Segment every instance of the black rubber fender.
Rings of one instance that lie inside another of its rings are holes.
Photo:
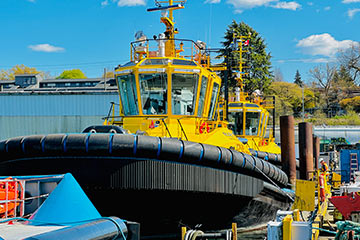
[[[263,173],[268,176],[270,172],[270,164],[267,162],[263,162],[264,166],[263,167]]]
[[[88,142],[89,138],[91,134],[70,134],[65,138],[64,139],[63,144],[64,152],[68,154],[75,155],[79,155],[87,152]]]
[[[243,169],[245,165],[246,159],[245,160],[244,155],[239,152],[238,151],[230,150],[232,153],[233,159],[233,163],[231,164],[239,169]]]
[[[110,134],[94,133],[96,134],[91,134],[87,136],[87,139],[85,143],[87,145],[86,149],[87,153],[91,154],[102,155],[106,155],[110,153],[109,149],[110,145],[110,142],[114,136],[114,134]]]
[[[178,161],[182,158],[183,154],[184,147],[183,142],[184,141],[173,138],[161,138],[161,147],[159,155],[159,159],[164,160],[168,160],[170,159],[174,161]]]
[[[204,150],[202,146],[202,144],[194,142],[184,141],[183,142],[184,146],[184,150],[182,158],[182,162],[189,163],[196,163],[201,161],[203,157]]]
[[[221,160],[221,151],[219,147],[209,145],[205,144],[202,144],[203,150],[204,151],[202,160],[207,166],[211,166],[215,167],[219,165],[219,161]]]
[[[137,142],[136,147],[135,154],[137,157],[150,158],[156,159],[160,156],[161,144],[161,139],[158,137],[154,137],[142,135],[138,135],[137,138]]]
[[[221,158],[220,163],[225,164],[223,165],[227,166],[231,165],[233,160],[233,156],[232,152],[229,151],[231,150],[221,147],[219,147],[219,148],[221,152]]]
[[[244,153],[240,153],[243,154],[245,161],[245,163],[244,168],[248,170],[253,171],[255,167],[254,166],[255,162],[254,164],[254,158],[250,155]]]
[[[254,165],[255,163],[254,171],[260,174],[262,174],[264,167],[264,162],[266,161],[264,161],[259,158],[252,156],[253,159],[254,157]]]
[[[269,162],[264,161],[257,157],[233,150],[210,145],[193,142],[185,141],[173,138],[165,138],[153,137],[142,135],[121,134],[107,133],[101,134],[97,133],[89,134],[52,134],[46,136],[42,135],[13,138],[0,142],[0,148],[1,160],[12,159],[17,159],[25,157],[58,156],[99,156],[127,158],[125,157],[139,158],[139,160],[150,159],[155,159],[188,163],[216,168],[256,176],[267,181],[270,179],[283,185],[287,184],[287,177],[284,172]]]
[[[42,152],[43,152],[50,155],[54,155],[63,154],[65,151],[66,153],[66,146],[64,150],[64,144],[67,144],[63,142],[66,141],[66,140],[68,136],[65,134],[52,134],[45,136],[41,143],[42,148]]]
[[[5,151],[10,155],[18,155],[23,153],[22,146],[21,142],[22,144],[23,137],[18,137],[10,139],[6,142]]]
[[[31,135],[33,136],[28,136],[23,138],[22,143],[22,148],[23,152],[27,154],[34,155],[38,154],[42,152],[42,141],[44,140],[45,136],[39,135]]]
[[[137,136],[133,135],[119,134],[115,134],[112,139],[109,149],[109,153],[113,155],[128,157],[130,157],[134,156],[134,146],[136,146],[137,140]]]

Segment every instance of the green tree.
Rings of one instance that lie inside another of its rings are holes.
[[[301,76],[298,70],[297,69],[295,76],[295,78],[294,83],[301,87],[302,87],[304,83],[303,82],[301,78]]]
[[[65,70],[56,78],[59,79],[82,79],[87,78],[83,72],[79,69],[74,69],[70,70]]]
[[[270,53],[266,53],[266,45],[264,39],[260,36],[261,35],[248,25],[243,22],[238,23],[234,20],[228,27],[225,33],[225,41],[222,43],[225,49],[232,49],[234,42],[234,33],[238,36],[249,36],[248,48],[246,46],[246,53],[243,53],[243,60],[245,63],[245,71],[247,75],[244,80],[245,88],[243,89],[247,92],[251,93],[255,90],[258,89],[262,91],[266,91],[270,85],[273,79],[272,71],[270,71],[271,65],[270,61],[271,57]],[[229,58],[229,65],[233,67],[239,65],[239,54],[232,52]],[[236,81],[234,76],[231,76],[229,85],[233,87],[236,86]],[[224,56],[225,51],[221,52]]]
[[[277,116],[293,114],[298,113],[302,110],[302,89],[298,85],[294,83],[284,82],[272,82],[268,90],[269,94],[274,95],[276,99],[276,108]],[[308,88],[305,88],[304,93],[304,105],[305,109],[311,108],[315,108],[315,93]]]
[[[346,98],[340,101],[340,104],[342,108],[346,109],[351,111],[352,110],[357,112],[358,114],[360,111],[360,96],[356,96],[352,98]]]

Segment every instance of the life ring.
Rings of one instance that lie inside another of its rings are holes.
[[[210,132],[210,128],[208,124],[209,123],[204,122],[200,125],[199,130],[199,131],[201,134],[205,132],[205,130],[208,134]]]

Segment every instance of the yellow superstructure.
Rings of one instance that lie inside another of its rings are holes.
[[[220,117],[219,104],[221,80],[215,71],[219,69],[219,64],[215,69],[210,66],[210,58],[205,43],[199,41],[195,42],[190,40],[174,38],[178,31],[174,26],[173,10],[182,9],[185,1],[156,1],[158,7],[147,11],[164,10],[169,11],[169,16],[163,13],[160,21],[166,25],[166,31],[149,40],[144,34],[139,34],[136,41],[131,44],[131,61],[115,69],[115,75],[120,95],[119,113],[115,115],[115,105],[113,105],[112,116],[107,119],[104,124],[111,125],[119,125],[133,133],[144,134],[151,136],[169,137],[219,146],[237,150],[248,154],[251,141],[245,145],[227,124],[229,123]],[[251,111],[260,112],[262,119],[259,123],[258,139],[254,140],[258,143],[262,141],[265,131],[267,121],[264,116],[267,116],[268,112],[258,105],[249,107],[250,102],[243,105],[243,112],[250,116]],[[233,108],[229,102],[229,109]],[[165,2],[168,6],[162,6]],[[244,114],[245,123],[246,118]]]

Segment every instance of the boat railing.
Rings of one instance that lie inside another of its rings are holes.
[[[25,217],[26,215],[35,211],[49,195],[52,190],[54,189],[57,184],[63,177],[63,175],[53,175],[55,176],[31,177],[14,177],[0,178],[0,219],[4,218]]]
[[[185,58],[183,59],[191,60],[196,62],[203,67],[210,68],[214,71],[220,71],[226,68],[224,61],[219,49],[209,49],[204,42],[200,41],[195,42],[195,41],[187,39],[179,39],[175,38],[173,39],[161,38],[157,39],[154,35],[154,39],[147,39],[135,41],[131,43],[131,61],[134,62],[139,61],[144,58],[174,57]],[[170,42],[172,44],[166,44]],[[217,56],[211,56],[215,54]]]

